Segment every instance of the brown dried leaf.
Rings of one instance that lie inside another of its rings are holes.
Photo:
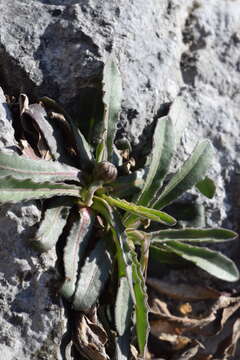
[[[47,159],[52,158],[56,159],[60,156],[57,151],[57,145],[56,140],[53,134],[53,129],[47,119],[47,114],[43,106],[39,104],[34,104],[28,105],[26,98],[20,105],[21,123],[25,136],[30,143],[34,150],[39,152],[41,158]],[[21,98],[22,93],[19,98]]]
[[[194,340],[191,347],[186,350],[186,351],[176,358],[173,359],[176,360],[189,360],[195,358],[195,354],[196,356],[198,352],[200,347],[202,347],[202,345],[198,342],[195,340]]]
[[[106,355],[105,344],[107,343],[108,339],[107,335],[105,331],[99,323],[92,322],[87,316],[81,313],[76,313],[75,318],[75,323],[74,336],[73,340],[75,345],[81,354],[83,354],[87,359],[92,360],[92,359],[99,360],[109,360],[107,353]],[[91,319],[95,321],[95,318]]]
[[[182,336],[164,333],[159,336],[159,338],[160,340],[169,342],[171,345],[173,351],[178,351],[183,349],[193,341],[190,338]]]
[[[232,334],[223,340],[219,345],[217,350],[217,354],[221,354],[222,358],[222,360],[227,360],[232,359],[233,356],[235,356],[237,345],[240,338],[240,319],[237,319],[234,324],[232,330]]]
[[[65,142],[67,150],[71,155],[76,156],[77,154],[77,150],[75,142],[75,139],[70,125],[63,114],[51,111],[49,114],[50,120],[54,120],[59,127],[62,131],[64,135],[66,142]]]
[[[236,352],[237,344],[240,338],[240,319],[237,319],[235,323],[234,322],[232,337],[231,335],[231,340],[229,346],[225,349],[224,354],[226,356],[234,356]]]
[[[220,330],[217,332],[220,332],[223,328],[228,319],[240,308],[240,302],[239,298],[234,298],[239,300],[237,300],[232,304],[226,307],[223,311],[220,326],[221,324]]]
[[[34,160],[38,160],[39,158],[39,157],[35,152],[34,150],[27,141],[28,140],[23,139],[22,138],[19,142],[22,154],[26,157]]]
[[[168,320],[161,319],[159,320],[154,320],[150,322],[151,334],[155,336],[156,337],[160,338],[162,334],[178,335],[182,333],[184,330],[179,327],[176,326],[176,323],[172,322]]]
[[[196,301],[210,299],[217,299],[220,297],[221,293],[213,288],[205,287],[198,285],[194,285],[194,286],[186,284],[172,284],[168,282],[160,280],[156,278],[148,278],[146,283],[155,290],[160,293],[168,296],[172,298],[177,299],[184,301]]]
[[[209,315],[199,319],[193,318],[183,317],[179,317],[171,314],[168,309],[166,304],[162,301],[157,298],[152,299],[150,304],[151,308],[151,312],[154,316],[154,320],[150,321],[151,327],[151,331],[155,336],[159,337],[161,334],[161,332],[167,332],[178,335],[190,330],[201,333],[202,329],[211,323],[215,321],[217,317],[222,316],[217,330],[216,327],[213,335],[218,334],[222,330],[224,325],[227,321],[240,307],[240,297],[221,296],[213,305],[209,310]]]

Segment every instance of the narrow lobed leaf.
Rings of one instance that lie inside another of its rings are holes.
[[[233,282],[239,280],[239,272],[236,266],[233,261],[224,255],[216,251],[211,250],[207,248],[204,248],[182,243],[177,241],[171,241],[165,244],[166,249],[170,250],[179,256],[187,260],[193,262],[197,266],[206,271],[210,274],[222,280]]]
[[[112,263],[109,252],[107,250],[107,243],[106,245],[107,238],[101,238],[98,242],[96,246],[89,255],[86,259],[84,264],[80,272],[75,291],[73,305],[74,310],[79,311],[88,312],[91,308],[97,301],[109,277],[110,272]]]
[[[162,186],[164,180],[169,170],[170,165],[172,157],[174,150],[174,134],[173,127],[171,119],[167,116],[158,119],[154,132],[152,150],[150,156],[151,160],[144,185],[141,191],[138,195],[135,201],[137,205],[147,206],[151,206],[158,197],[158,194]],[[125,221],[129,224],[134,223],[137,218],[133,214],[129,214],[125,216]]]
[[[47,251],[51,249],[51,248],[55,246],[63,230],[63,229],[67,222],[68,217],[70,210],[73,205],[73,199],[65,197],[50,199],[47,204],[47,208],[44,214],[44,216],[32,242],[32,245],[42,251]]]
[[[183,193],[191,188],[203,178],[208,168],[212,161],[213,153],[213,148],[211,142],[208,140],[204,140],[196,146],[191,156],[187,160],[176,174],[172,178],[165,188],[157,201],[152,206],[157,209],[162,209],[183,194]]]
[[[127,360],[129,355],[130,349],[130,334],[129,332],[132,319],[133,306],[130,291],[129,284],[127,278],[124,276],[119,278],[119,286],[117,294],[116,302],[115,307],[115,323],[118,336],[117,335],[116,342],[116,359],[123,360]]]
[[[144,234],[153,244],[159,243],[163,243],[168,241],[175,240],[186,242],[208,242],[212,243],[229,241],[234,240],[238,236],[235,232],[225,229],[221,228],[209,229],[186,228],[184,229],[176,229],[162,230],[150,233]]]
[[[17,179],[30,179],[34,181],[61,181],[70,180],[83,182],[82,178],[82,174],[80,170],[70,166],[53,161],[39,160],[34,160],[22,157],[18,155],[14,154],[6,154],[0,151],[0,178],[8,176],[11,176]]]
[[[159,263],[168,264],[184,264],[185,260],[178,256],[170,250],[165,249],[163,244],[161,247],[158,243],[158,246],[156,246],[150,245],[149,250],[149,259],[150,264],[154,262],[159,270]]]
[[[114,57],[110,56],[107,61],[104,67],[103,76],[103,101],[105,109],[104,113],[104,127],[106,130],[106,145],[108,156],[107,160],[112,162],[112,152],[115,135],[116,134],[118,118],[121,107],[122,93],[122,86],[121,77]]]
[[[165,117],[158,119],[154,133],[153,140],[153,145],[151,154],[151,158],[150,167],[145,181],[144,186],[137,200],[137,204],[147,206],[154,203],[154,198],[157,193],[162,186],[164,180],[168,172],[174,149],[174,139],[173,128],[171,120],[167,115]]]
[[[174,137],[176,149],[179,144],[180,140],[182,137],[185,129],[187,128],[189,120],[190,119],[192,118],[188,103],[182,94],[180,94],[175,98],[170,107],[169,111],[168,116],[172,121],[174,129]]]
[[[93,206],[92,204],[93,209],[97,211],[106,219],[110,226],[116,246],[117,250],[117,254],[119,273],[119,277],[123,276],[127,277],[132,298],[135,304],[135,297],[133,288],[132,269],[132,264],[130,256],[130,251],[129,246],[127,240],[127,235],[124,227],[119,216],[118,212],[109,205],[108,202],[101,198],[94,195],[93,200]]]
[[[67,242],[64,251],[64,255],[63,260],[64,262],[65,280],[60,290],[61,295],[69,300],[73,295],[75,290],[77,278],[80,259],[82,258],[87,245],[90,238],[95,218],[93,211],[89,208],[81,208],[76,216],[75,220],[72,225],[71,229],[67,238]]]
[[[133,271],[134,289],[135,296],[136,300],[135,310],[136,316],[136,329],[138,344],[140,352],[140,357],[145,358],[146,348],[148,340],[149,331],[150,329],[148,319],[148,303],[147,290],[145,285],[145,281],[141,270],[141,266],[138,261],[136,253],[133,251],[131,251],[133,265],[132,267]]]
[[[77,197],[79,197],[79,192],[80,188],[76,186],[59,183],[54,184],[49,182],[37,183],[29,179],[23,180],[18,180],[9,176],[0,180],[0,203],[15,203],[23,201],[38,199],[43,199],[50,198],[56,196],[63,196],[67,195]]]
[[[136,205],[134,203],[130,203],[125,200],[117,199],[111,197],[106,195],[102,195],[102,198],[106,200],[110,205],[118,207],[135,215],[137,215],[137,217],[141,217],[172,226],[176,224],[176,220],[172,217],[166,213],[158,210],[152,209],[147,208],[147,207]],[[126,228],[127,227],[131,225],[131,222],[127,219],[124,224]]]

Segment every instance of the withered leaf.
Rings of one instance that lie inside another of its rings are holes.
[[[27,139],[28,137],[30,142],[32,146],[37,145],[37,148],[42,158],[49,158],[49,152],[55,160],[59,157],[57,150],[57,143],[55,138],[53,134],[53,129],[48,120],[46,111],[45,111],[44,107],[39,104],[33,104],[28,106],[23,107],[21,117],[21,123]]]
[[[151,331],[156,337],[160,336],[162,332],[166,332],[178,335],[190,331],[198,332],[201,333],[203,328],[212,323],[220,316],[221,316],[219,325],[217,329],[215,328],[213,335],[218,334],[223,328],[228,319],[240,308],[240,297],[236,297],[224,296],[222,294],[209,310],[209,315],[201,318],[197,318],[179,317],[171,314],[168,309],[166,303],[165,303],[157,298],[152,299],[150,304],[151,308],[151,314],[153,314],[153,318],[150,323],[151,327]]]
[[[190,360],[196,357],[194,356],[197,355],[198,352],[200,347],[203,346],[200,343],[195,340],[193,340],[192,345],[185,351],[179,356],[178,354],[177,357],[178,355],[177,359],[175,356],[173,360]]]
[[[162,333],[159,337],[160,340],[169,342],[171,344],[172,350],[177,351],[184,349],[187,345],[188,345],[193,341],[189,338],[184,336],[170,334],[168,333]]]
[[[108,339],[107,335],[105,331],[100,324],[93,322],[85,315],[81,313],[77,312],[75,316],[75,327],[73,337],[74,344],[81,354],[83,354],[87,359],[92,360],[92,359],[99,360],[109,360],[107,353],[106,355],[105,344],[107,343]]]
[[[34,150],[28,142],[24,139],[20,139],[19,142],[22,153],[25,157],[35,160],[39,159],[39,157],[35,152]]]
[[[230,337],[228,346],[225,348],[224,355],[224,359],[222,360],[228,359],[235,355],[238,342],[240,338],[240,319],[237,319],[234,324],[233,327],[233,329],[232,336]]]

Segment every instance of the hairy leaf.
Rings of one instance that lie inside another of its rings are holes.
[[[119,286],[117,294],[116,302],[115,307],[115,323],[118,336],[117,335],[116,342],[116,359],[121,360],[127,360],[129,355],[130,345],[130,336],[129,332],[132,318],[132,313],[133,309],[132,302],[129,285],[128,281],[126,277],[121,277],[119,280]]]
[[[42,251],[47,251],[51,249],[57,243],[58,239],[62,232],[64,227],[66,224],[67,220],[70,210],[73,205],[73,199],[65,197],[50,199],[47,204],[47,208],[44,214],[44,216],[32,242],[32,245]]]
[[[93,211],[89,208],[81,208],[76,216],[76,218],[72,225],[71,229],[67,238],[67,242],[64,251],[64,262],[65,280],[60,290],[60,292],[66,299],[70,299],[74,293],[76,284],[79,264],[80,259],[83,257],[85,249],[90,238],[93,225],[95,217]]]
[[[151,160],[149,168],[144,185],[141,191],[138,195],[135,201],[137,205],[147,206],[151,206],[157,198],[159,191],[168,172],[170,164],[174,149],[174,139],[173,128],[171,119],[167,115],[165,117],[158,119],[155,129],[153,139],[153,144],[151,154]],[[129,224],[134,223],[138,218],[132,214],[125,215],[125,221]]]
[[[188,190],[197,183],[203,178],[208,168],[211,163],[213,154],[213,149],[211,144],[207,139],[198,144],[192,154],[177,173],[173,177],[163,191],[158,200],[154,203],[153,207],[157,209],[161,209],[176,199],[186,191]]]
[[[216,228],[210,229],[212,228],[206,229],[187,228],[185,229],[176,229],[162,230],[150,233],[143,233],[148,239],[150,241],[154,244],[159,243],[163,243],[168,241],[175,240],[186,242],[213,242],[211,243],[229,241],[236,239],[237,235],[235,232],[226,229]]]
[[[205,178],[196,184],[197,189],[204,195],[209,198],[212,199],[215,194],[216,190],[216,188],[215,184],[212,179],[208,178],[210,177],[205,177]]]
[[[59,184],[49,183],[50,182],[36,183],[29,179],[23,180],[18,180],[9,176],[1,179],[0,182],[0,203],[15,203],[35,199],[41,199],[50,198],[56,196],[62,196],[67,195],[77,197],[79,196],[79,187],[72,185],[68,185],[60,183]]]
[[[155,221],[172,226],[176,224],[176,220],[174,218],[167,214],[161,211],[153,209],[148,208],[143,206],[135,205],[134,203],[130,203],[125,200],[116,199],[109,196],[103,195],[102,196],[110,205],[118,207],[133,214],[139,216],[137,217],[142,217]],[[132,223],[127,221],[129,220],[127,219],[124,225],[127,227]]]
[[[121,108],[122,90],[122,84],[120,74],[113,56],[110,56],[105,65],[103,73],[103,101],[105,109],[104,110],[104,127],[106,131],[106,146],[108,155],[108,159],[111,163],[112,159],[112,153],[114,138],[116,133],[118,120],[119,112]]]
[[[94,210],[98,211],[105,218],[109,224],[114,238],[117,250],[117,255],[119,271],[119,277],[123,276],[127,276],[132,297],[132,298],[135,303],[135,297],[133,289],[132,268],[132,264],[130,256],[130,251],[129,246],[127,242],[127,236],[119,215],[117,211],[110,206],[105,200],[99,197],[95,196],[93,198],[94,201],[92,206]]]
[[[133,264],[132,268],[133,270],[134,290],[136,301],[135,309],[136,317],[136,328],[138,344],[140,352],[140,357],[145,358],[145,354],[148,338],[149,330],[148,313],[147,290],[145,285],[145,281],[142,274],[141,270],[141,266],[138,261],[136,253],[133,251],[131,252]]]
[[[119,280],[119,286],[117,294],[116,302],[115,307],[115,323],[117,332],[119,336],[122,336],[131,323],[132,311],[132,303],[129,285],[128,281],[126,277],[121,277]]]
[[[0,151],[0,178],[8,176],[11,176],[17,179],[30,179],[34,181],[60,181],[71,180],[83,182],[82,179],[82,175],[81,171],[73,167],[59,163],[60,162],[41,160],[34,160],[25,158],[18,155],[12,154],[6,154]]]
[[[112,262],[111,261],[110,255],[107,250],[106,242],[108,239],[101,238],[98,242],[96,246],[86,259],[84,264],[80,272],[79,278],[76,287],[76,291],[74,295],[73,308],[78,311],[88,312],[91,308],[97,301],[106,282],[108,280]]]
[[[168,172],[170,164],[174,149],[174,143],[173,128],[171,120],[168,116],[159,119],[156,125],[153,138],[153,145],[151,153],[151,161],[149,169],[144,186],[140,194],[137,199],[137,204],[147,206],[154,203],[154,198],[157,193],[161,187],[164,179]]]
[[[159,264],[157,263],[170,264],[182,264],[184,263],[184,259],[181,258],[175,254],[170,250],[168,250],[162,246],[156,246],[150,245],[149,250],[149,262],[152,263],[154,262],[158,267],[159,269]]]
[[[166,249],[170,250],[187,260],[192,262],[199,267],[206,271],[210,274],[220,279],[231,282],[239,280],[239,273],[237,268],[233,261],[228,258],[222,254],[216,251],[211,250],[207,248],[203,248],[194,246],[187,244],[181,243],[177,241],[171,241],[165,244]]]
[[[184,131],[188,124],[189,120],[191,117],[187,102],[186,102],[181,94],[180,95],[176,97],[172,103],[169,110],[168,116],[172,121],[174,129],[174,139],[176,148],[177,148]]]

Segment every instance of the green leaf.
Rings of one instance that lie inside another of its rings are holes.
[[[196,184],[197,189],[204,195],[209,198],[212,199],[215,194],[216,190],[216,188],[215,184],[212,179],[208,178],[210,177],[205,177],[205,178]]]
[[[80,272],[79,278],[76,287],[76,291],[74,295],[73,308],[78,311],[88,312],[91,308],[97,301],[100,295],[102,290],[108,279],[112,264],[111,260],[110,255],[107,250],[106,242],[108,239],[101,238],[98,242],[96,246],[89,255],[86,259],[85,263],[82,268]]]
[[[148,319],[148,312],[147,291],[144,279],[141,270],[141,266],[138,261],[136,253],[133,251],[131,252],[133,264],[132,269],[134,284],[134,290],[136,302],[135,308],[136,318],[136,329],[138,344],[140,352],[140,357],[145,358],[145,354],[148,338],[149,331],[150,329]]]
[[[149,250],[149,265],[151,268],[151,263],[156,263],[157,268],[159,272],[159,269],[158,262],[165,264],[182,264],[184,263],[184,259],[181,258],[175,254],[170,250],[168,250],[162,246],[156,246],[150,245]]]
[[[151,160],[149,169],[144,186],[140,194],[137,199],[137,204],[147,206],[154,203],[154,199],[156,194],[157,194],[163,183],[163,181],[168,173],[170,164],[174,149],[174,138],[172,122],[168,116],[158,119],[154,133],[153,140],[153,145],[151,153]]]
[[[136,205],[134,203],[130,203],[125,200],[115,199],[111,197],[106,195],[102,195],[102,198],[106,200],[110,205],[118,207],[122,209],[140,217],[146,218],[155,221],[172,226],[176,224],[176,220],[174,218],[167,214],[161,211],[147,208],[147,207]],[[124,224],[126,228],[127,227],[131,224],[127,220]]]
[[[87,168],[92,166],[93,158],[91,151],[91,147],[90,146],[81,132],[77,127],[74,122],[66,111],[54,100],[46,96],[39,99],[39,101],[43,103],[48,110],[52,110],[57,112],[63,115],[67,121],[71,128],[76,149],[77,149],[78,155],[80,161],[80,165],[83,170]]]
[[[140,193],[137,197],[135,201],[137,205],[148,206],[152,205],[156,199],[158,193],[169,170],[170,164],[174,149],[174,135],[172,123],[171,119],[167,116],[166,116],[159,119],[156,125],[153,138],[153,144],[151,154],[151,159],[149,168],[145,182],[143,187]],[[126,223],[130,224],[135,222],[137,218],[133,214],[125,216]]]
[[[79,263],[83,256],[87,245],[90,238],[95,218],[93,211],[89,208],[81,208],[76,216],[76,218],[72,225],[71,229],[67,238],[67,242],[64,251],[64,255],[63,259],[64,263],[65,279],[63,284],[60,290],[61,295],[68,299],[72,297],[74,293],[76,284],[79,265]]]
[[[176,97],[172,103],[169,110],[168,116],[172,121],[174,129],[174,138],[176,149],[178,145],[185,129],[188,125],[189,119],[193,118],[189,110],[188,100],[187,98],[187,102],[185,99],[181,93],[180,95]]]
[[[115,323],[118,336],[117,335],[116,342],[116,359],[121,360],[126,360],[129,358],[130,344],[130,336],[129,332],[132,318],[133,306],[128,281],[126,277],[121,277],[119,280],[119,286],[117,294],[116,302],[115,307]]]
[[[14,154],[6,154],[0,151],[0,178],[8,176],[11,176],[17,179],[30,179],[33,181],[41,182],[46,181],[60,181],[71,180],[83,182],[82,179],[82,174],[80,170],[70,166],[53,161],[39,160],[34,160],[22,157],[18,155]]]
[[[143,188],[144,184],[144,179],[146,171],[143,169],[134,172],[128,175],[124,176],[120,176],[113,182],[109,185],[106,187],[110,187],[111,191],[111,193],[115,196],[113,197],[123,198],[134,195],[135,193],[140,191]]]
[[[122,86],[121,77],[114,57],[110,56],[106,63],[104,67],[103,76],[103,87],[104,119],[104,127],[106,131],[106,146],[108,155],[108,159],[111,163],[112,159],[112,152],[114,140],[117,128],[117,124],[120,110],[121,109],[122,91]]]
[[[197,145],[193,153],[183,165],[181,169],[175,174],[165,188],[157,201],[152,206],[157,209],[161,209],[183,194],[184,192],[188,190],[197,183],[203,178],[208,168],[212,161],[213,152],[213,148],[209,140],[205,140]]]
[[[65,197],[50,199],[47,204],[47,208],[44,214],[44,216],[32,242],[33,246],[42,251],[47,251],[54,247],[58,240],[62,232],[65,225],[66,225],[68,216],[71,208],[74,204],[73,199]]]
[[[121,336],[125,333],[126,329],[130,326],[132,314],[132,303],[129,285],[128,281],[126,277],[121,277],[119,280],[119,286],[117,294],[116,302],[115,307],[115,323],[117,332],[119,336]]]
[[[207,248],[203,248],[194,246],[176,241],[171,241],[165,244],[166,249],[170,250],[181,257],[187,260],[193,262],[197,266],[206,271],[210,274],[222,280],[231,282],[239,280],[239,272],[236,266],[232,260],[220,253],[216,251],[211,250]]]
[[[110,206],[105,200],[99,197],[95,196],[93,198],[93,203],[92,208],[97,211],[106,219],[110,226],[116,246],[117,250],[117,254],[119,273],[119,277],[123,276],[127,276],[128,281],[132,298],[135,304],[135,297],[133,289],[132,269],[132,265],[129,246],[127,241],[127,237],[124,226],[121,221],[120,216],[117,211]]]
[[[56,196],[62,196],[67,195],[77,197],[79,197],[79,192],[80,188],[76,186],[72,185],[60,184],[62,183],[56,184],[47,182],[41,183],[36,183],[29,179],[25,180],[18,180],[11,177],[8,177],[0,179],[0,203],[15,203],[29,200],[50,198]]]
[[[154,244],[167,242],[172,240],[176,240],[186,242],[208,242],[212,243],[229,241],[234,240],[238,236],[235,232],[225,229],[220,228],[212,229],[204,229],[188,228],[183,229],[176,229],[162,230],[154,232],[148,233],[143,233],[148,239],[150,241]]]

